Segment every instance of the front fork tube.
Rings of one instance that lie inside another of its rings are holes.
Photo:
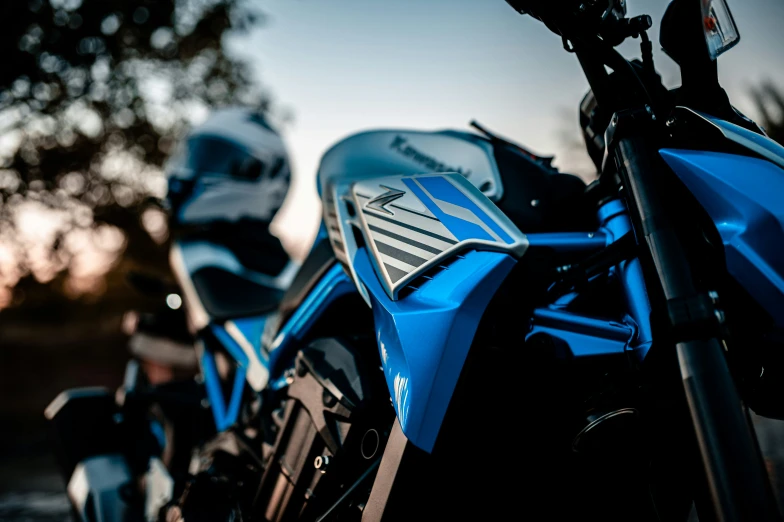
[[[723,343],[719,338],[702,335],[696,330],[689,335],[682,334],[674,338],[684,388],[716,516],[721,522],[762,521],[781,520],[753,432],[726,363]],[[665,308],[698,296],[686,254],[680,244],[657,184],[660,179],[656,166],[662,164],[655,152],[650,150],[646,138],[630,134],[617,140],[615,154],[638,242],[646,247],[649,255],[645,259],[649,264],[649,291],[658,285],[663,295]],[[614,118],[613,126],[618,124],[618,119]]]

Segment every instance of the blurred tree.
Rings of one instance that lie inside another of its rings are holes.
[[[770,82],[766,82],[758,88],[752,89],[752,96],[760,116],[760,123],[770,138],[784,145],[784,94],[780,89]]]
[[[165,249],[158,244],[166,239],[163,218],[144,204],[147,196],[163,196],[166,186],[159,169],[183,130],[210,107],[242,103],[268,111],[269,103],[246,62],[225,52],[224,40],[229,33],[246,31],[261,20],[261,15],[239,0],[6,0],[0,6],[0,49],[4,49],[0,80],[0,289],[13,287],[20,278],[32,274],[38,282],[60,281],[73,295],[87,290],[91,283],[88,274],[107,270],[123,251],[126,264],[145,264],[165,270]]]

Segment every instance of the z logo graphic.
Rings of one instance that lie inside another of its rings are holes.
[[[385,206],[405,195],[405,191],[400,190],[388,187],[384,185],[380,185],[386,192],[370,200],[366,203],[365,208],[371,209],[385,214],[394,215],[392,211],[386,209]]]

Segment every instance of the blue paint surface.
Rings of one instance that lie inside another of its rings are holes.
[[[568,357],[578,359],[602,356],[621,355],[631,348],[630,344],[636,336],[636,330],[631,325],[597,318],[592,318],[569,312],[550,308],[542,308],[534,311],[532,328],[526,336],[526,340],[538,334],[547,334],[564,342],[569,351]]]
[[[723,241],[728,271],[773,318],[779,327],[784,327],[784,170],[772,162],[751,157],[715,152],[669,149],[661,149],[660,154],[704,208],[713,221]]]
[[[593,233],[583,232],[560,232],[556,233],[539,233],[525,234],[529,244],[529,248],[544,248],[551,249],[558,253],[589,253],[601,250],[607,245],[607,238],[604,232],[597,232]]]
[[[246,369],[249,362],[247,355],[238,344],[225,329],[222,325],[218,325],[212,324],[210,328],[212,332],[229,354],[230,354],[240,367]]]
[[[268,316],[264,316],[245,318],[232,320],[232,322],[242,334],[243,336],[253,348],[255,353],[264,364],[267,359],[267,355],[261,351],[261,339]]]
[[[477,224],[452,216],[443,212],[433,200],[411,179],[403,178],[404,183],[442,224],[460,241],[471,239],[482,239],[490,241],[494,241],[493,237]],[[420,182],[426,178],[419,178]]]
[[[205,349],[202,354],[201,365],[207,393],[217,430],[222,432],[236,422],[238,416],[242,393],[245,383],[245,367],[237,366],[231,395],[227,406],[222,390],[220,379],[213,354]]]
[[[333,302],[344,295],[357,292],[356,286],[340,265],[336,264],[325,273],[306,298],[281,329],[270,346],[263,349],[267,352],[272,379],[277,379],[283,369],[282,364],[293,359],[294,353],[291,351],[299,346],[296,342],[304,337],[316,321]]]
[[[446,179],[442,177],[419,177],[418,181],[431,195],[440,200],[445,201],[469,210],[499,236],[504,242],[509,243],[512,241],[511,237],[491,218],[462,192]],[[455,179],[462,179],[462,177],[452,176]]]
[[[378,280],[365,248],[358,250],[354,263],[357,275],[367,289],[371,299],[378,344],[387,385],[403,432],[414,445],[428,452],[432,450],[480,320],[488,303],[516,262],[510,255],[494,252],[471,251],[456,259],[443,271],[409,295],[397,301],[390,300]]]
[[[644,359],[652,345],[653,339],[653,330],[650,318],[651,314],[651,307],[643,272],[639,258],[634,258],[620,263],[617,267],[612,268],[617,272],[622,284],[628,313],[635,322],[637,327],[637,335],[632,344],[639,360]],[[606,236],[608,245],[618,240],[633,230],[625,203],[620,200],[611,200],[601,206],[597,212],[597,217]]]

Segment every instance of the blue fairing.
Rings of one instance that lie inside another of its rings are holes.
[[[664,149],[660,151],[662,157],[694,195],[713,220],[724,243],[728,271],[771,315],[779,326],[784,326],[784,170],[770,161],[749,157],[722,153],[685,150]],[[770,141],[760,137],[754,139]],[[769,149],[774,147],[766,142]]]
[[[456,259],[440,274],[406,297],[393,301],[381,285],[365,249],[358,251],[353,263],[357,276],[367,289],[371,299],[378,344],[386,380],[402,430],[413,444],[426,451],[432,451],[435,441],[480,320],[489,301],[516,262],[514,258],[504,253],[471,251]]]
[[[769,160],[778,165],[784,167],[784,147],[778,143],[763,135],[738,126],[725,120],[719,119],[703,113],[697,113],[702,117],[714,124],[722,133],[726,138]]]
[[[207,350],[202,350],[201,365],[208,397],[215,422],[217,431],[223,431],[232,425],[238,417],[240,404],[245,381],[246,372],[244,367],[237,366],[231,394],[228,404],[226,404],[221,387],[220,376],[218,372],[213,354]]]
[[[232,425],[237,419],[240,401],[246,380],[254,390],[259,391],[264,388],[269,380],[268,359],[260,350],[261,334],[267,319],[266,315],[229,321],[223,324],[214,324],[210,326],[211,332],[236,363],[236,371],[230,398],[227,404],[223,394],[221,381],[216,366],[213,353],[206,349],[202,351],[201,364],[206,387],[217,429],[222,430]]]
[[[291,349],[299,347],[296,342],[305,336],[313,324],[330,305],[337,299],[347,294],[356,292],[356,288],[353,282],[338,263],[337,264],[327,271],[305,300],[283,327],[269,347],[263,347],[269,359],[269,367],[274,378],[278,376],[283,365],[294,357]]]

